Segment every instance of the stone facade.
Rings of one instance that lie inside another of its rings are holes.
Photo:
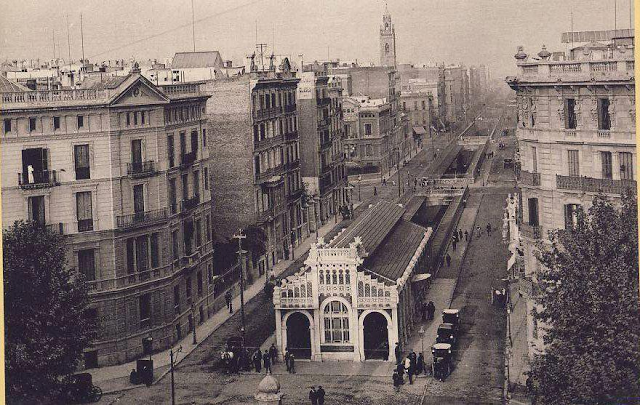
[[[156,87],[134,70],[129,76],[84,83],[82,89],[3,93],[2,182],[2,217],[5,228],[17,220],[33,220],[64,236],[68,247],[67,263],[86,275],[90,294],[90,307],[86,313],[98,320],[99,334],[91,348],[85,351],[85,368],[130,361],[142,354],[142,338],[152,336],[154,350],[165,349],[188,333],[194,322],[201,322],[213,314],[214,286],[212,255],[213,222],[211,216],[209,153],[207,147],[206,96],[194,85]]]
[[[604,56],[602,46],[592,51],[590,45],[580,46],[567,57],[550,59],[552,54],[543,48],[534,61],[520,48],[516,56],[519,73],[517,77],[508,77],[507,82],[517,94],[517,131],[521,160],[519,179],[521,212],[520,233],[524,251],[523,293],[527,299],[528,329],[527,337],[530,356],[543,349],[541,326],[535,324],[531,311],[534,307],[532,282],[540,266],[534,255],[536,241],[546,239],[547,231],[557,229],[571,229],[574,223],[577,205],[588,209],[594,196],[601,191],[618,201],[624,189],[636,190],[637,162],[635,138],[635,108],[633,38],[616,38],[606,45]]]

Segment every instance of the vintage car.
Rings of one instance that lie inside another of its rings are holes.
[[[444,323],[439,325],[436,338],[436,343],[445,343],[451,345],[455,345],[457,341],[457,332],[452,324]]]
[[[451,373],[452,367],[452,354],[451,345],[447,343],[437,343],[432,346],[431,350],[433,355],[432,370],[432,375],[436,378],[442,381]]]
[[[458,309],[444,309],[442,315],[442,321],[443,323],[447,323],[453,325],[453,326],[456,331],[459,329],[460,319],[460,310]]]

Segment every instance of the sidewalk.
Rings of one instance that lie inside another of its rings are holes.
[[[203,323],[197,327],[196,332],[198,343],[194,345],[192,341],[193,336],[190,332],[180,341],[174,343],[174,348],[182,347],[182,351],[175,360],[175,365],[179,363],[194,350],[210,335],[232,315],[224,307]],[[92,375],[94,383],[106,382],[110,380],[123,379],[123,383],[107,383],[111,392],[138,387],[129,384],[128,379],[131,370],[136,368],[136,360],[123,364],[88,370]],[[318,235],[323,236],[330,232],[336,225],[333,221],[329,222],[320,228],[318,234],[313,233],[300,244],[295,250],[295,258],[299,257],[308,251],[311,244],[317,240]],[[155,374],[155,381],[159,380],[167,372],[170,361],[170,349],[153,354]],[[246,303],[263,290],[265,284],[258,279],[246,289],[244,295]],[[272,268],[272,274],[276,277],[286,270],[295,260],[282,260]],[[232,299],[234,308],[240,308],[240,295]],[[121,388],[110,388],[115,385]]]

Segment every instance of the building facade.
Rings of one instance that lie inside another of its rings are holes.
[[[425,252],[432,231],[402,220],[405,209],[383,200],[367,211],[332,241],[326,242],[321,238],[310,249],[309,256],[300,272],[283,280],[281,286],[275,288],[273,301],[276,309],[276,341],[281,354],[288,350],[299,358],[308,358],[315,361],[339,360],[362,361],[374,359],[395,361],[394,349],[396,344],[404,345],[414,329],[415,301],[420,292],[412,281],[415,274],[426,271]]]
[[[259,65],[253,56],[250,73],[233,78],[226,78],[207,82],[207,91],[214,96],[209,105],[210,111],[211,141],[213,200],[216,207],[214,218],[217,228],[217,238],[222,241],[236,233],[238,229],[257,224],[264,229],[267,235],[267,253],[257,263],[260,276],[281,259],[290,257],[291,251],[308,235],[307,214],[302,205],[303,184],[300,169],[299,127],[296,90],[299,82],[286,59],[276,68],[273,57],[266,66]]]
[[[543,349],[541,326],[536,323],[530,312],[535,308],[533,282],[541,265],[534,256],[536,243],[540,240],[547,241],[547,231],[557,229],[572,230],[576,220],[575,214],[578,207],[589,208],[594,196],[601,191],[618,202],[625,189],[636,190],[637,163],[635,126],[634,47],[633,37],[618,37],[615,31],[595,32],[611,39],[605,44],[586,44],[573,49],[568,55],[552,59],[552,54],[543,47],[535,59],[526,54],[521,46],[516,55],[518,76],[506,78],[508,83],[517,95],[517,134],[521,159],[521,169],[518,182],[521,192],[521,217],[519,232],[524,252],[524,270],[521,274],[521,290],[527,301],[528,346],[530,356]]]
[[[469,100],[468,79],[466,67],[457,65],[445,67],[444,71],[445,75],[445,119],[448,124],[455,124],[466,121],[466,116],[469,106]]]
[[[395,68],[396,66],[396,48],[395,27],[391,20],[391,17],[387,8],[385,6],[385,12],[383,16],[383,23],[380,27],[380,66]]]
[[[206,96],[194,85],[157,87],[144,78],[135,67],[128,76],[83,82],[81,88],[49,91],[18,91],[2,93],[2,218],[5,228],[17,220],[30,220],[64,236],[68,249],[67,262],[87,279],[90,301],[87,316],[95,318],[99,327],[98,336],[90,348],[85,349],[84,364],[86,368],[125,362],[142,355],[142,338],[152,337],[154,350],[167,348],[187,334],[195,325],[213,315],[214,287],[212,252],[213,231],[209,153],[207,145]]]

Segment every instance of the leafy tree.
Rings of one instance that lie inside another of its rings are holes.
[[[538,275],[538,303],[544,308],[539,312],[534,312],[534,316],[545,325],[544,332],[545,353],[535,357],[531,372],[539,402],[545,404],[632,404],[640,400],[640,318],[638,288],[638,238],[637,203],[635,195],[623,195],[621,210],[617,208],[603,196],[597,196],[587,214],[581,209],[577,215],[577,224],[572,231],[550,231],[550,245],[540,247],[539,259],[544,267]]]
[[[71,270],[66,263],[63,237],[52,233],[32,222],[19,221],[3,232],[4,300],[5,311],[6,391],[8,404],[34,403],[55,397],[62,387],[62,379],[75,371],[83,350],[95,335],[95,324],[83,315],[88,302],[88,296],[83,276]]]
[[[255,225],[252,225],[247,227],[244,231],[245,235],[247,236],[244,242],[243,248],[249,251],[250,256],[253,264],[262,256],[266,254],[267,248],[267,235],[263,228]]]

